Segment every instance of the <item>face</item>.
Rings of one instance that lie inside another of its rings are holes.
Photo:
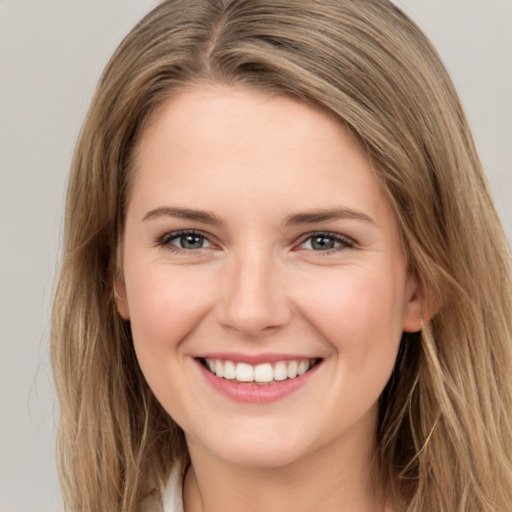
[[[187,90],[169,100],[152,118],[141,138],[126,219],[123,253],[123,274],[117,282],[120,315],[130,321],[136,353],[144,375],[158,400],[184,431],[190,448],[227,462],[259,466],[280,466],[323,450],[335,450],[347,444],[368,448],[375,431],[378,398],[392,373],[402,332],[419,330],[420,306],[415,281],[408,273],[396,219],[367,158],[344,127],[329,116],[292,99],[241,88],[204,86]]]

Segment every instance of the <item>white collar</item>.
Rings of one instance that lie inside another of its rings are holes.
[[[182,489],[183,485],[182,476],[182,465],[176,462],[173,467],[168,481],[162,493],[163,512],[184,512],[183,503],[183,493]]]

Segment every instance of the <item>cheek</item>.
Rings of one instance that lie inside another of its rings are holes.
[[[199,324],[210,307],[212,291],[205,285],[206,281],[196,272],[191,272],[184,269],[175,272],[170,266],[162,265],[149,265],[150,270],[144,272],[138,269],[131,273],[129,267],[125,274],[132,332],[134,343],[141,366],[146,358],[151,358],[157,360],[169,349],[179,347],[182,340]]]
[[[141,271],[140,267],[135,266],[132,273],[129,266],[125,266],[125,276],[130,314],[130,322],[135,352],[141,369],[149,386],[161,404],[176,420],[186,418],[183,411],[187,403],[187,397],[191,391],[190,380],[184,379],[184,374],[189,368],[187,364],[187,346],[184,342],[199,325],[210,310],[213,291],[202,276],[197,276],[197,269],[191,273],[184,268],[177,269],[164,265],[148,265],[148,271]]]
[[[370,351],[382,355],[381,351],[390,349],[394,352],[399,342],[402,332],[403,296],[401,278],[393,273],[382,273],[368,272],[363,268],[344,273],[340,272],[334,279],[321,279],[311,280],[307,286],[308,294],[302,294],[301,307],[302,313],[308,320],[338,352],[357,355],[365,359]]]

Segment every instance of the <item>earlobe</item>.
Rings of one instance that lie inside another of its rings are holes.
[[[416,276],[409,276],[407,286],[406,297],[405,295],[406,302],[404,306],[403,321],[403,326],[402,328],[404,332],[417,332],[421,330],[424,324],[428,323],[435,314],[435,309],[426,298]]]
[[[403,318],[403,323],[402,330],[405,332],[417,332],[421,330],[423,321],[422,310],[421,298],[415,297],[409,302],[405,306]]]
[[[123,277],[119,277],[114,280],[113,285],[114,297],[118,313],[124,320],[128,320],[130,318],[125,285]]]

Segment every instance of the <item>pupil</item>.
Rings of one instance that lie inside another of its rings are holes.
[[[325,236],[317,236],[312,239],[312,240],[311,244],[313,249],[318,250],[328,250],[334,248],[334,241],[332,238]]]
[[[203,240],[203,237],[198,235],[190,234],[188,235],[183,235],[180,239],[180,244],[182,248],[189,249],[194,249],[201,248]]]

